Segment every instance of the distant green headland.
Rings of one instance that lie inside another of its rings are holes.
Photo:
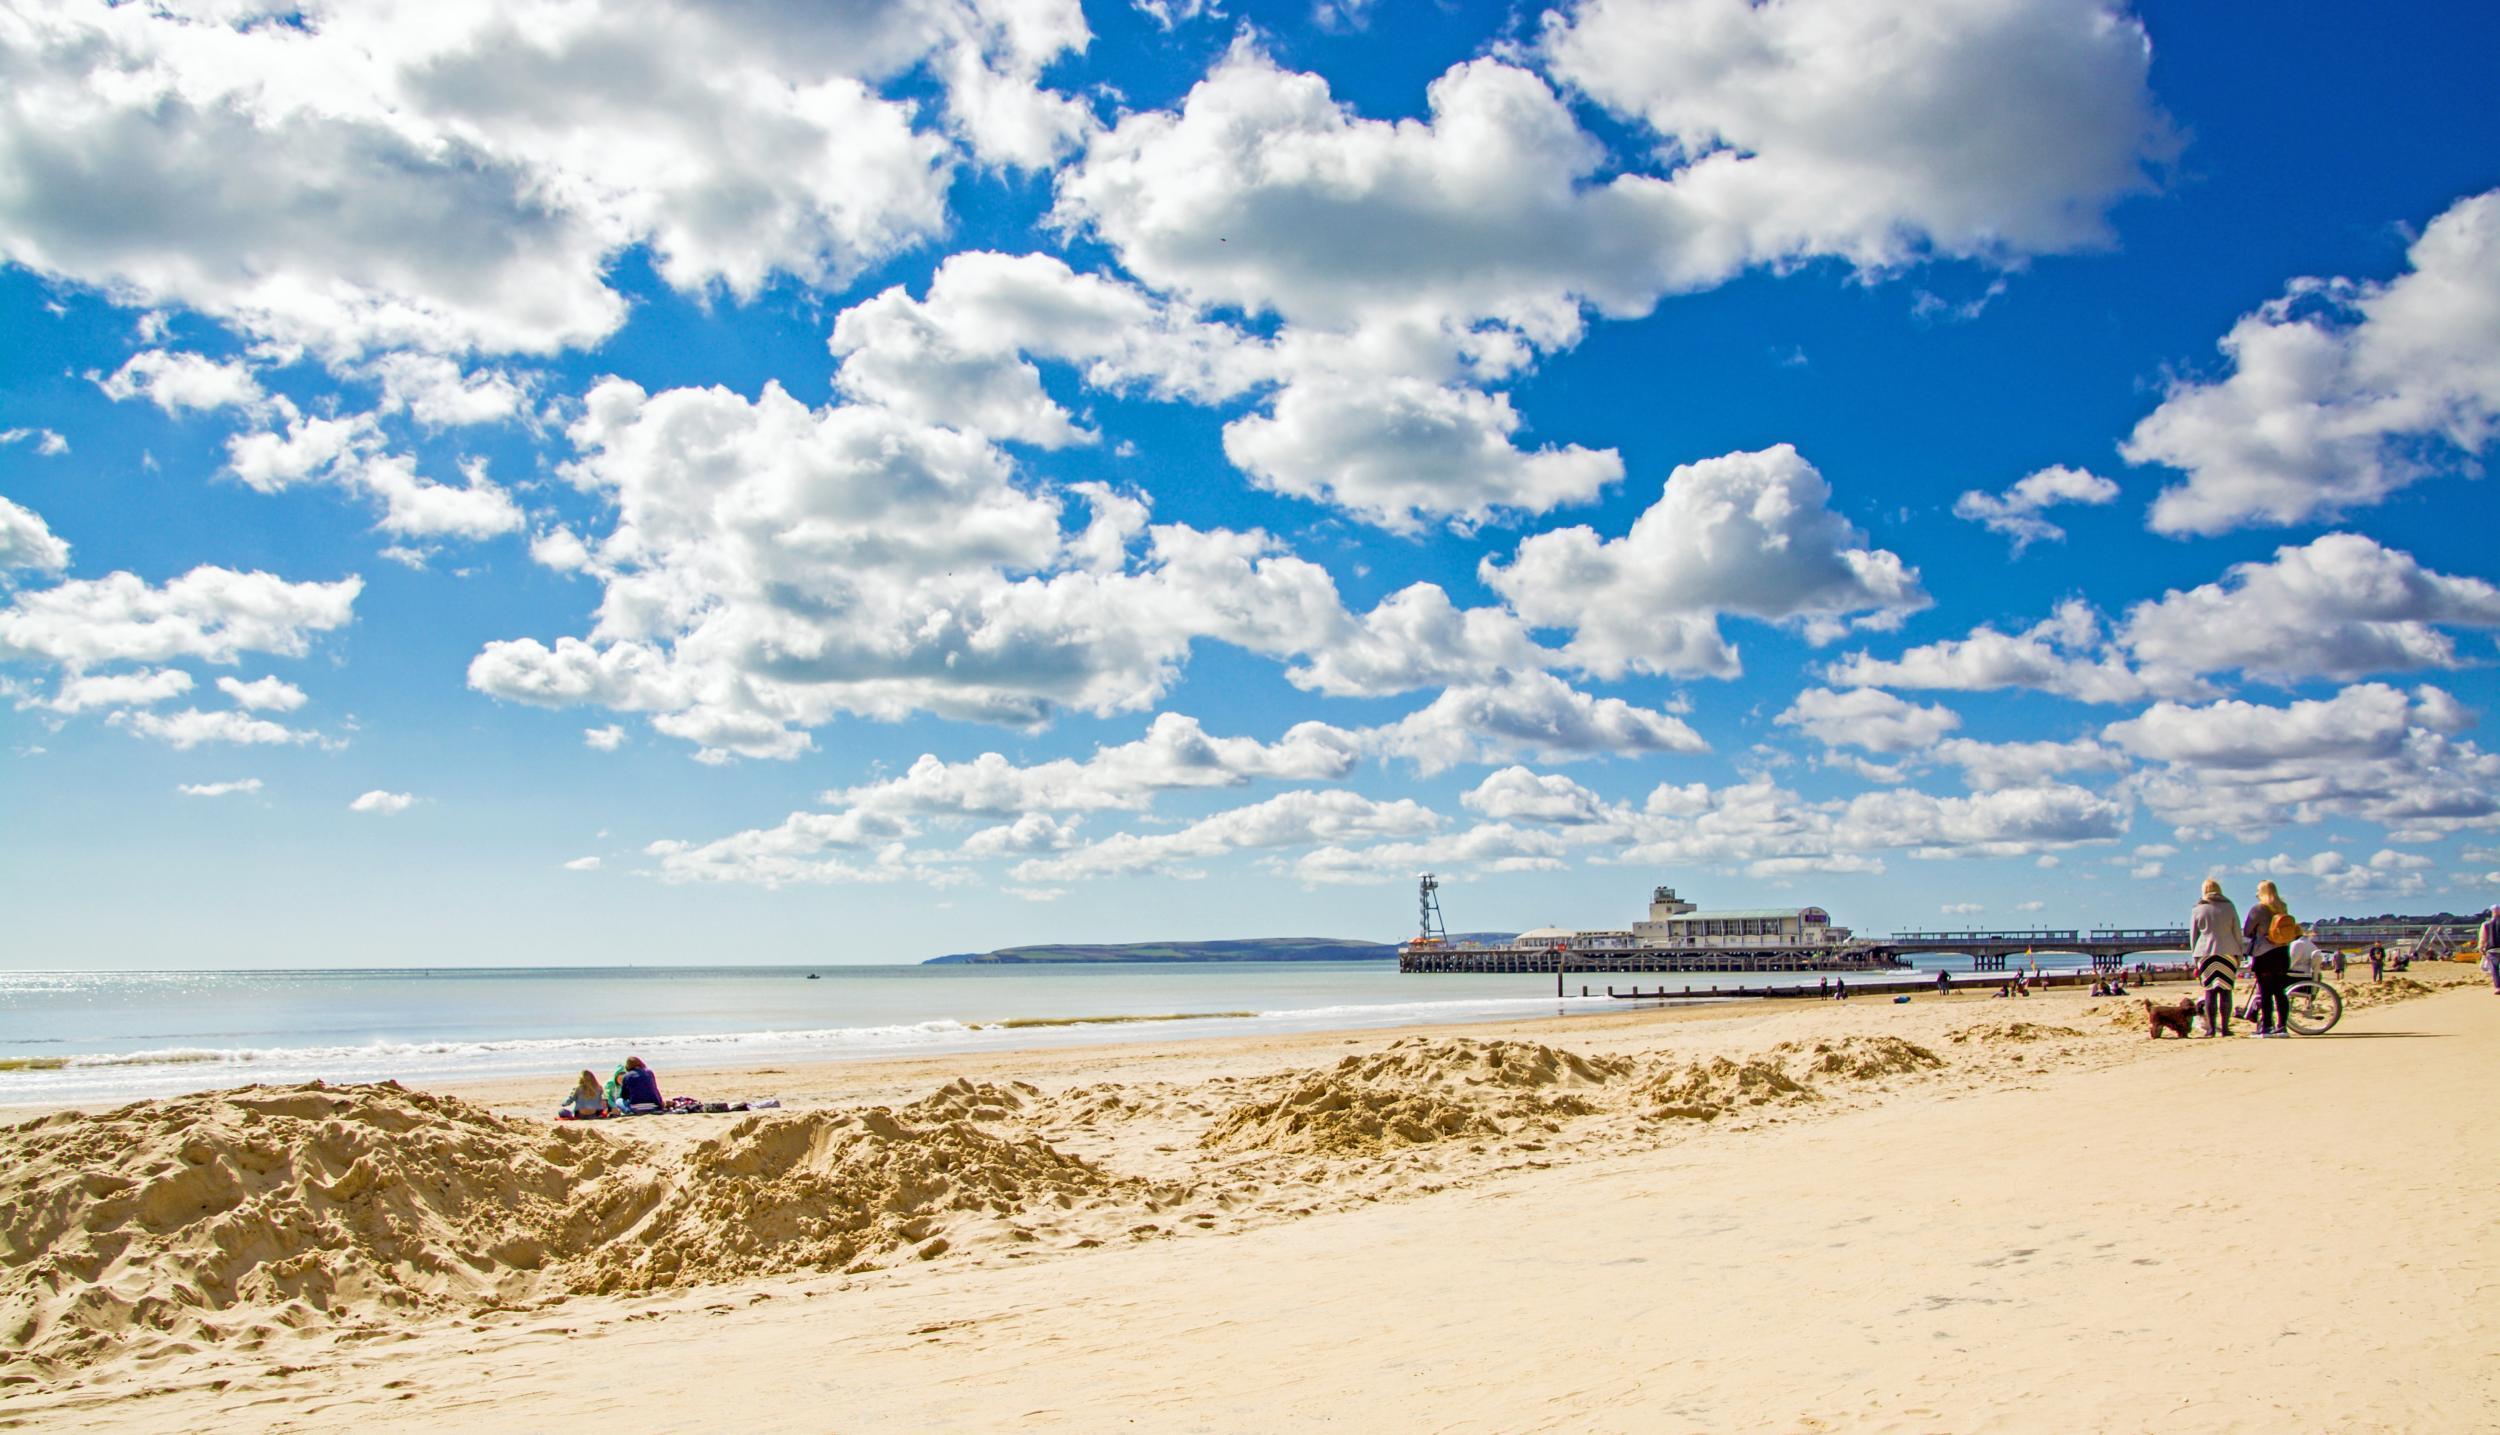
[[[925,964],[1031,964],[1149,962],[1273,962],[1388,960],[1396,957],[1395,943],[1333,938],[1267,938],[1113,944],[1049,944],[1009,947],[982,953],[957,953],[929,959]],[[1508,940],[1506,934],[1465,934],[1459,939]]]

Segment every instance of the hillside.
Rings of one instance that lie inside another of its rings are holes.
[[[1044,944],[1004,948],[982,953],[957,953],[929,959],[925,964],[1033,964],[1147,962],[1268,962],[1386,960],[1395,958],[1395,944],[1363,940],[1306,937],[1101,944]],[[1507,941],[1508,933],[1458,933],[1456,940]]]

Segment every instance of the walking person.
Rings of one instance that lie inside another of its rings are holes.
[[[2240,915],[2214,879],[2204,881],[2201,898],[2191,915],[2191,956],[2202,993],[2203,1036],[2230,1036],[2230,1002],[2245,946]]]
[[[2495,994],[2500,994],[2500,905],[2494,905],[2479,929],[2478,939],[2482,952],[2482,964],[2493,985]]]
[[[2291,943],[2303,933],[2271,880],[2260,881],[2257,900],[2249,911],[2243,927],[2249,966],[2258,988],[2258,1038],[2288,1036],[2282,1022],[2288,1012]]]
[[[2371,973],[2371,979],[2374,985],[2383,983],[2385,976],[2385,951],[2382,944],[2374,942],[2369,949],[2369,962]]]

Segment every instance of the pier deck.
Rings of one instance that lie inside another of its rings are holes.
[[[1605,996],[1628,1001],[1695,1001],[1741,999],[1827,999],[1833,994],[1819,983],[1786,983],[1641,990],[1637,984],[1620,990],[1610,984],[1602,990]],[[1935,971],[1916,973],[1896,972],[1863,976],[1843,974],[1849,999],[1933,995],[1937,989]],[[2033,988],[2087,986],[2112,974],[2107,971],[2070,969],[2043,973],[2027,980]],[[1991,992],[2000,984],[2011,979],[2012,973],[1954,974],[1952,992],[1958,996]],[[2129,985],[2130,994],[2149,986],[2186,981],[2192,973],[2185,964],[2154,965],[2150,982],[2139,986],[2132,970],[2118,973]]]
[[[1956,955],[1972,957],[1974,973],[2003,973],[2013,959],[2029,955],[2068,954],[2085,956],[2104,969],[2119,967],[2142,954],[2186,951],[2188,933],[2180,928],[1911,931],[1855,941],[1845,947],[1780,949],[1499,946],[1446,946],[1409,943],[1398,952],[1401,973],[1577,974],[1890,972],[1905,969],[1911,955]]]

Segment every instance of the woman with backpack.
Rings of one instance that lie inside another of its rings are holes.
[[[2230,1002],[2245,946],[2239,914],[2224,894],[2218,881],[2207,879],[2203,885],[2201,899],[2191,915],[2191,960],[2202,991],[2201,1002],[2205,1037],[2230,1036]]]
[[[2286,1037],[2291,943],[2302,934],[2271,879],[2259,882],[2257,902],[2249,910],[2242,933],[2249,953],[2249,966],[2257,984],[2259,1000],[2258,1037]]]

